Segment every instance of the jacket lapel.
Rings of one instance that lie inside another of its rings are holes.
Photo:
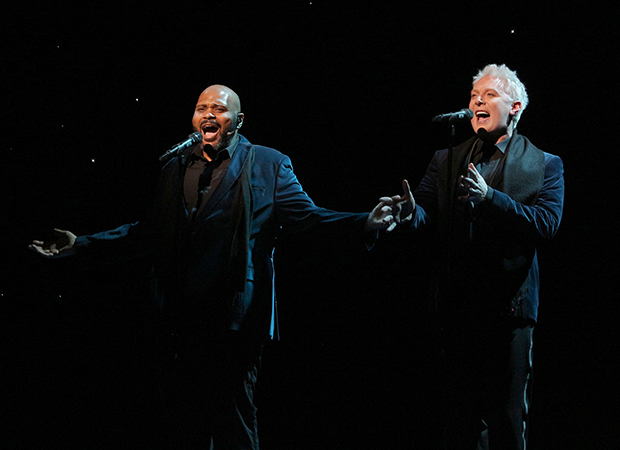
[[[438,172],[438,198],[443,198],[446,202],[446,208],[450,198],[456,195],[458,176],[463,173],[465,160],[470,149],[477,137],[474,137],[453,148],[452,161],[448,161],[448,152],[446,152],[446,158],[442,163]],[[449,191],[448,190],[448,182],[447,178],[448,174],[448,166],[451,162],[451,177]]]
[[[506,163],[504,170],[504,178],[502,190],[514,200],[527,205],[534,205],[543,186],[545,165],[544,162],[544,153],[533,145],[527,138],[516,133],[516,130],[507,150]]]

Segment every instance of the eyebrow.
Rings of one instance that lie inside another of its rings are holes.
[[[214,102],[209,103],[207,102],[197,103],[196,107],[205,106],[212,106],[223,107],[227,109],[229,109],[227,105],[221,102],[216,101]]]
[[[496,89],[494,88],[486,88],[481,91],[479,91],[476,89],[472,89],[471,92],[472,93],[484,92],[493,91],[497,93],[499,93],[500,92]]]

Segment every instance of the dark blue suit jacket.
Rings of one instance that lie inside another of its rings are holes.
[[[458,319],[468,320],[475,316],[491,318],[501,315],[515,316],[536,321],[539,301],[539,270],[536,250],[542,241],[552,238],[556,234],[561,220],[564,196],[563,162],[559,157],[540,151],[524,137],[515,132],[507,152],[520,156],[522,167],[513,168],[519,164],[508,156],[503,174],[511,176],[510,183],[505,179],[495,188],[492,199],[474,208],[455,199],[460,194],[454,180],[465,173],[467,156],[475,138],[455,147],[453,157],[451,190],[454,199],[452,225],[448,227],[449,196],[446,181],[448,169],[448,150],[436,152],[420,184],[414,193],[417,205],[411,227],[416,230],[434,222],[439,230],[437,278],[434,294],[439,308]],[[537,185],[537,172],[540,180]]]
[[[277,335],[277,315],[274,282],[273,254],[277,235],[283,227],[296,231],[302,231],[317,223],[334,222],[355,227],[362,236],[368,213],[341,213],[317,207],[303,190],[293,171],[290,159],[275,149],[254,145],[255,157],[251,172],[253,204],[253,216],[249,241],[246,290],[243,304],[236,303],[223,288],[226,284],[227,270],[221,256],[228,249],[222,236],[231,224],[231,214],[236,190],[240,189],[239,179],[252,145],[242,135],[226,173],[195,221],[190,223],[184,201],[183,186],[184,168],[177,157],[163,167],[153,210],[146,221],[122,226],[114,230],[77,238],[78,253],[115,259],[148,253],[154,258],[155,292],[163,308],[183,323],[191,323],[208,331],[226,329],[238,330],[253,336],[264,337]],[[189,155],[194,148],[190,148],[184,154]]]

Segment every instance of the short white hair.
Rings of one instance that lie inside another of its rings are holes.
[[[528,105],[529,101],[528,95],[524,84],[519,79],[516,72],[510,69],[505,65],[488,64],[473,77],[472,87],[484,76],[489,76],[497,78],[512,102],[521,102],[521,108],[512,118],[509,125],[510,130],[514,130],[520,118],[522,113]]]

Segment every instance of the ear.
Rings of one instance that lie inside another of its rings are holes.
[[[244,114],[242,113],[238,113],[237,116],[237,122],[236,129],[240,129],[243,123],[244,118]]]
[[[514,102],[513,101],[512,107],[509,113],[512,116],[516,115],[521,109],[522,103],[518,101]]]

